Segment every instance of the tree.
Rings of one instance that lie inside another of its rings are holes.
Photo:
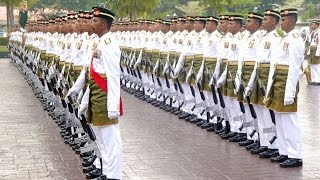
[[[117,7],[115,9],[119,10],[117,11],[118,17],[129,17],[130,20],[135,20],[139,17],[145,18],[146,17],[153,12],[155,8],[159,5],[160,1],[161,0],[118,0],[119,3],[116,4]]]
[[[222,12],[224,6],[225,7],[227,5],[231,5],[233,1],[231,0],[200,0],[200,1],[199,5],[204,6],[206,8],[207,14],[208,15],[213,15],[215,16]]]

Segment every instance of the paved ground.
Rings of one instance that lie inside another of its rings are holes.
[[[124,101],[125,115],[121,120],[121,129],[125,162],[124,167],[124,179],[212,179],[216,180],[259,179],[320,179],[320,142],[319,138],[320,120],[319,104],[320,100],[320,87],[307,86],[303,78],[301,82],[299,98],[299,112],[303,135],[303,156],[304,164],[303,168],[287,169],[282,169],[278,165],[252,155],[236,144],[230,143],[222,140],[214,134],[202,130],[194,125],[179,119],[175,116],[154,107],[124,92]],[[73,153],[69,146],[64,144],[60,137],[58,128],[42,109],[41,104],[33,95],[31,90],[16,68],[4,59],[0,59],[0,89],[1,93],[0,100],[1,105],[0,110],[0,180],[15,179],[57,179],[80,180],[84,179],[81,170],[81,162],[78,156]]]

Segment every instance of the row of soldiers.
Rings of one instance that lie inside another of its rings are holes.
[[[110,10],[99,7],[93,7],[92,12],[79,12],[47,21],[39,21],[35,23],[29,23],[26,27],[26,32],[24,29],[11,33],[9,46],[11,51],[12,60],[19,68],[32,88],[34,92],[50,115],[61,128],[61,134],[66,144],[70,145],[76,154],[81,154],[83,170],[87,179],[108,179],[113,180],[122,178],[122,147],[118,119],[122,114],[122,104],[120,96],[120,49],[116,41],[111,41],[113,35],[109,32],[116,15]]]
[[[170,21],[164,21],[158,18],[152,22],[148,21],[125,23],[119,23],[114,27],[115,37],[122,48],[123,89],[156,106],[176,114],[179,118],[196,124],[209,131],[213,131],[231,142],[239,142],[239,146],[244,146],[254,154],[258,154],[262,158],[271,158],[271,162],[280,162],[280,167],[294,167],[302,165],[301,142],[301,136],[297,113],[297,100],[299,73],[304,57],[304,43],[295,27],[298,13],[296,9],[286,9],[279,12],[268,8],[263,15],[253,12],[248,13],[245,32],[240,32],[244,19],[242,15],[223,15],[219,17],[179,17]],[[281,18],[281,29],[276,29]]]
[[[245,33],[240,31],[245,19],[240,15],[222,15],[218,18],[213,16],[205,17],[180,17],[167,21],[159,19],[153,20],[143,20],[132,22],[120,22],[113,24],[109,38],[103,39],[95,34],[95,30],[92,26],[92,16],[90,12],[81,12],[43,22],[28,23],[26,36],[19,32],[11,34],[11,41],[23,42],[27,50],[34,49],[40,50],[39,58],[31,58],[24,62],[37,73],[40,80],[59,72],[59,79],[64,81],[72,88],[63,96],[76,98],[79,118],[86,110],[88,105],[86,91],[82,83],[85,77],[83,72],[90,67],[92,58],[101,56],[101,52],[96,50],[97,44],[115,42],[121,46],[121,81],[123,89],[156,106],[176,114],[181,119],[195,123],[203,128],[220,135],[222,139],[227,139],[231,142],[238,142],[252,153],[257,154],[262,158],[271,158],[271,162],[279,162],[281,167],[296,167],[302,165],[301,135],[297,114],[297,99],[299,72],[303,60],[304,44],[302,39],[295,28],[298,13],[296,9],[286,9],[279,12],[268,8],[263,15],[253,12],[248,13]],[[281,18],[281,31],[277,28]],[[99,67],[104,64],[94,64]],[[113,57],[112,53],[107,55]],[[47,69],[48,73],[42,70]]]

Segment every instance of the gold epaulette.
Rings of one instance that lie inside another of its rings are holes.
[[[296,38],[298,38],[300,35],[297,33],[293,33],[292,35]]]
[[[105,44],[107,45],[111,43],[111,41],[109,37],[108,39],[104,40]]]

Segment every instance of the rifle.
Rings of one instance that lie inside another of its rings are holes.
[[[88,135],[89,136],[85,136],[85,138],[87,141],[89,145],[90,146],[85,147],[81,147],[80,150],[81,153],[85,153],[89,152],[94,151],[97,158],[99,158],[100,162],[101,170],[103,169],[102,156],[98,146],[96,142],[96,138],[95,134],[92,129],[90,125],[87,124],[86,118],[83,113],[81,116],[81,121],[83,121],[84,127]]]
[[[183,96],[184,95],[184,91],[178,78],[176,78],[177,84],[177,90],[179,87],[180,92],[182,95]],[[179,109],[181,109],[181,108],[184,104],[184,100],[180,105],[179,103]]]
[[[222,94],[220,86],[219,88],[218,86],[217,90],[219,98],[220,103],[222,108],[222,114],[223,118],[220,118],[217,123],[222,124],[223,119],[224,119],[226,123],[225,128],[225,134],[229,133],[230,131],[229,115],[227,108],[226,108],[224,99]]]
[[[171,98],[169,94],[170,92],[170,85],[167,74],[165,72],[164,75],[166,83],[167,88],[169,92],[167,96],[167,98],[166,96],[164,102],[166,102],[166,100],[170,97],[169,101],[170,100],[169,106],[172,107],[172,103],[173,101],[172,96]]]
[[[276,126],[275,115],[274,111],[271,109],[269,109],[269,113],[272,121],[274,124],[274,126],[269,128],[265,128],[263,129],[263,133],[272,133],[273,131],[274,135],[273,138],[268,142],[271,144],[275,143],[274,142],[277,138]],[[266,94],[264,86],[260,81],[258,81],[259,85],[260,88],[259,88],[261,91],[263,96],[267,95]]]
[[[245,110],[244,103],[241,101],[239,101],[239,106],[242,113],[241,117],[240,115],[241,120],[245,123],[246,120],[245,115]],[[234,90],[236,90],[236,85],[233,77],[232,76],[230,70],[229,72],[232,82]],[[244,88],[243,81],[240,85],[238,94],[241,93],[243,93]],[[243,127],[243,123],[239,129],[241,132],[243,128]]]
[[[208,105],[206,103],[206,99],[204,94],[202,90],[201,92],[201,88],[200,83],[197,83],[197,85],[199,89],[200,96],[202,100],[205,105],[205,106],[204,110],[200,113],[201,117],[205,111],[206,113],[206,119],[207,123],[209,123],[211,115],[210,117],[210,111],[207,110]]]
[[[257,117],[256,112],[253,106],[250,101],[250,97],[248,95],[246,98],[248,103],[251,115],[253,117],[253,121],[250,123],[244,124],[242,125],[246,127],[253,126],[254,126],[254,130],[251,132],[249,136],[252,138],[257,131],[258,129]]]

